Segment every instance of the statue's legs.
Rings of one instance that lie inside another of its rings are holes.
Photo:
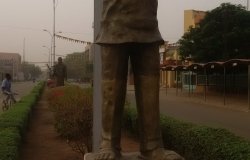
[[[103,45],[102,48],[102,94],[103,98],[102,107],[102,140],[100,150],[98,154],[96,159],[105,160],[112,160],[121,156],[120,151],[121,127],[122,115],[125,101],[126,93],[127,72],[128,66],[128,59],[129,57],[127,53],[125,53],[125,48],[120,45]]]
[[[134,74],[135,84],[135,91],[137,106],[139,126],[140,138],[140,145],[141,154],[143,159],[152,160],[183,160],[179,155],[172,151],[164,151],[162,139],[160,125],[159,99],[159,76],[160,72],[159,45],[156,43],[147,44],[135,44],[134,49],[133,49],[135,53],[131,54],[131,61]]]
[[[145,44],[135,43],[126,43],[128,44],[106,45],[102,46],[102,94],[103,98],[102,111],[102,140],[100,150],[95,159],[98,160],[115,160],[119,159],[121,155],[120,153],[121,125],[123,109],[125,101],[128,66],[128,60],[130,56],[135,79],[135,83],[136,97],[139,121],[141,152],[143,159],[152,160],[183,160],[174,151],[167,152],[163,149],[161,133],[159,122],[159,49],[158,44],[150,43]]]
[[[131,61],[134,74],[135,86],[135,91],[137,106],[139,125],[140,136],[141,152],[143,153],[163,146],[162,143],[160,127],[159,122],[159,69],[160,65],[159,58],[159,46],[153,43],[151,44],[138,44],[134,47],[136,52],[137,53],[131,54]]]

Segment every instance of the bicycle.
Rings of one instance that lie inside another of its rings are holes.
[[[6,97],[2,102],[2,110],[5,111],[9,109],[11,108],[9,107],[11,107],[13,103],[15,103],[14,99],[10,96],[18,95],[19,94],[12,92],[14,93],[3,93]]]

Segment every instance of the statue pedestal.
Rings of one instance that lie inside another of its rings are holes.
[[[140,160],[139,155],[141,154],[138,152],[135,152],[131,153],[124,153],[122,154],[122,158],[118,160]],[[96,154],[94,153],[88,153],[84,155],[84,160],[96,160],[94,159]]]

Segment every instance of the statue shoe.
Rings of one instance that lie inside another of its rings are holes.
[[[95,159],[96,160],[119,160],[121,158],[121,154],[120,152],[118,153],[111,149],[111,148],[109,149],[102,149],[96,154]]]

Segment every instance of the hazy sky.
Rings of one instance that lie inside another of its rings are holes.
[[[25,49],[26,53],[25,57],[26,61],[32,61],[41,62],[48,61],[48,50],[42,47],[43,45],[50,47],[51,43],[51,36],[42,29],[46,29],[52,32],[53,16],[53,0],[0,0],[0,52],[7,52],[23,54],[23,42],[25,38]],[[190,9],[201,10],[210,10],[220,5],[221,3],[228,2],[235,4],[241,4],[246,7],[247,0],[158,0],[159,5],[158,10],[158,16],[159,26],[162,36],[166,41],[175,42],[183,35],[183,21],[184,10]],[[58,0],[58,4],[56,10],[56,31],[62,31],[61,35],[85,41],[93,41],[93,31],[92,27],[93,21],[93,6],[94,0]],[[81,44],[74,43],[59,39],[56,39],[56,54],[65,55],[77,51],[83,51],[85,46]]]

